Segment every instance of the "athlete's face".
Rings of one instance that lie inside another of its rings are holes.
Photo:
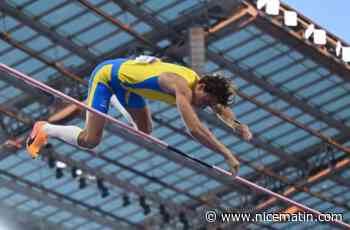
[[[193,94],[193,100],[192,104],[197,107],[202,108],[204,108],[208,106],[212,106],[218,103],[217,99],[216,97],[205,92],[204,87],[205,89],[205,85],[202,83],[200,83],[195,86]]]

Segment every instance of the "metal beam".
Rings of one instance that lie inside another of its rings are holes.
[[[11,206],[7,205],[5,200],[2,200],[1,204],[0,202],[1,207],[0,211],[1,213],[1,217],[11,221],[11,223],[15,223],[16,227],[20,227],[21,229],[32,230],[44,230],[48,229],[53,230],[69,230],[61,224],[53,223],[40,217],[35,215],[30,211],[19,210],[18,208],[14,208]],[[7,184],[7,181],[5,181],[1,183],[1,187],[3,187],[3,183]]]
[[[129,189],[130,185],[128,186],[127,184],[123,183],[123,184],[119,186],[121,187],[125,187]],[[182,210],[178,208],[176,209],[175,209],[173,208],[175,207],[170,205],[170,209],[171,208],[170,210],[174,210],[174,211],[177,210],[177,212],[179,212],[178,210]],[[198,198],[199,202],[203,203],[207,203],[205,201],[201,200],[200,201],[200,197],[199,200]],[[92,171],[90,172],[94,171],[92,169],[90,170],[86,170],[86,168],[84,168],[84,171]],[[163,203],[166,203],[166,206],[169,206],[169,202],[164,202],[163,200]],[[56,155],[57,158],[60,159],[59,156],[60,155]],[[104,178],[105,178],[105,175],[101,176]],[[68,161],[67,159],[65,160],[61,160],[64,161]],[[191,216],[194,216],[194,214],[191,214]],[[78,165],[80,164],[76,163],[74,163]],[[142,194],[142,192],[141,190],[139,193],[139,195],[141,191]],[[143,192],[144,195],[146,193],[144,192]],[[105,159],[103,160],[107,160],[109,159]],[[188,214],[188,210],[186,210],[187,212]],[[155,195],[154,193],[153,198]],[[150,194],[146,195],[149,196],[149,195]],[[159,203],[159,200],[158,201]]]
[[[140,195],[145,195],[154,201],[161,204],[167,203],[167,206],[170,205],[172,210],[179,212],[182,208],[173,204],[168,201],[163,200],[160,196],[158,196],[154,193],[149,193],[131,184],[126,182],[109,176],[100,171],[97,173],[103,174],[102,178],[109,178],[111,183],[117,186],[125,188]],[[163,186],[176,191],[176,192],[181,193],[188,196],[193,199],[203,204],[211,206],[213,204],[206,203],[204,200],[198,199],[190,194],[182,191],[173,186],[170,186],[156,178],[151,178],[145,174],[142,173],[134,169],[132,169],[134,173],[141,174],[141,176],[147,177],[148,179],[152,180],[157,183],[159,183]],[[59,154],[55,154],[56,158],[62,160],[62,161],[70,164],[79,165],[84,168],[84,172],[85,171],[93,173],[91,174],[96,173],[95,169],[89,168],[86,164],[73,161],[66,157],[62,156],[62,158]],[[27,117],[20,117],[13,113],[10,113],[6,110],[2,111],[0,106],[0,111],[8,115],[9,116],[14,118],[18,121],[23,123],[29,126],[32,124],[32,121],[27,119]],[[111,164],[116,164],[122,168],[128,167],[116,161],[110,159],[101,155],[100,154],[100,158]],[[105,128],[110,131],[111,131],[111,128]]]
[[[60,72],[65,73],[66,73],[70,76],[74,76],[75,75],[62,67],[59,68]],[[28,50],[22,46],[23,45],[17,44],[18,48],[20,48],[25,51]],[[209,174],[215,175],[216,178],[222,178],[216,174],[209,172]],[[111,128],[113,131],[113,128],[109,127],[108,126],[107,130],[111,131]],[[190,164],[186,164],[189,165],[186,167],[190,167],[192,168],[194,167]],[[199,171],[203,172],[207,172],[206,170],[202,169]],[[233,181],[228,180],[226,180],[227,182],[230,181],[231,184],[232,182]],[[121,131],[119,129],[115,129],[119,132]],[[79,78],[76,75],[75,79]],[[136,138],[132,135],[131,136],[132,138]],[[165,154],[165,156],[166,156],[170,154]],[[42,61],[46,61],[42,58],[40,58],[44,60]],[[115,164],[118,162],[114,162]],[[125,133],[122,134],[125,135]],[[139,141],[134,141],[137,142]],[[164,156],[163,154],[162,156]],[[180,157],[179,159],[181,159]],[[186,162],[188,162],[187,160]],[[164,183],[163,184],[164,186]]]
[[[188,208],[187,210],[186,207],[180,207],[174,204],[167,202],[169,201],[161,200],[156,194],[152,194],[144,191],[140,188],[137,187],[133,185],[117,179],[101,172],[91,168],[86,165],[86,164],[72,160],[66,157],[51,151],[51,155],[52,153],[56,159],[64,162],[68,164],[69,165],[74,165],[81,169],[85,172],[93,174],[99,176],[109,182],[113,185],[117,186],[122,187],[128,190],[136,193],[140,195],[145,195],[152,200],[161,203],[165,204],[167,208],[170,208],[171,212],[169,213],[174,214],[178,214],[182,211],[186,211],[186,212],[191,218],[196,216],[197,215],[193,212],[188,212]],[[199,202],[200,202],[205,205],[206,201],[200,199],[199,197]],[[107,160],[109,159],[104,159]]]
[[[296,189],[297,191],[306,193],[321,200],[321,201],[331,203],[336,206],[339,207],[346,208],[344,209],[350,210],[350,206],[349,206],[343,202],[338,201],[334,199],[331,197],[327,197],[323,196],[320,192],[314,192],[310,190],[309,186],[303,185],[304,186],[299,186],[293,183],[290,183],[286,177],[277,175],[272,172],[270,172],[269,176],[273,177],[272,178],[282,182]],[[210,198],[207,200],[211,200],[210,197],[212,197],[214,201],[215,200],[219,203],[220,198],[219,197],[215,198],[217,193],[224,193],[221,195],[226,195],[231,191],[225,190],[227,191],[219,191],[223,189],[219,187],[219,188],[212,190],[211,189],[208,193],[200,195],[204,199]],[[250,166],[253,167],[257,172],[266,174],[263,166],[255,165]],[[198,208],[198,204],[197,204],[193,202],[188,202],[190,203],[186,203],[186,205],[190,210],[193,209]],[[242,162],[248,165],[252,163],[242,161],[242,159],[238,159]],[[200,225],[196,223],[196,227],[200,227]],[[204,214],[204,212],[206,210],[202,210]],[[205,224],[207,223],[203,223],[201,224]],[[152,218],[156,218],[156,215],[155,217]]]
[[[185,209],[185,207],[181,207],[173,203],[163,199],[155,193],[151,193],[144,190],[132,184],[106,174],[101,171],[96,171],[96,169],[91,168],[83,162],[78,162],[71,159],[60,154],[55,153],[54,151],[50,151],[51,153],[56,159],[66,163],[69,165],[74,165],[83,170],[83,171],[102,178],[114,185],[135,193],[139,195],[143,195],[157,203],[161,204],[165,204],[171,210],[173,214],[179,213]],[[27,120],[21,120],[20,121],[18,117],[14,117],[20,122],[25,124],[29,124]],[[206,205],[205,201],[198,199],[198,202],[200,202],[204,205]],[[195,216],[194,212],[190,215]],[[109,160],[107,157],[103,160]],[[208,202],[207,205],[212,206]],[[2,156],[7,157],[7,154]],[[12,113],[11,116],[15,116]],[[111,162],[112,164],[117,162]]]
[[[316,144],[306,149],[305,150],[295,154],[295,155],[298,160],[302,160],[307,163],[308,158],[312,156],[324,146],[324,142],[320,144]],[[277,162],[271,164],[265,167],[271,169],[271,171],[278,172],[283,169],[287,168],[287,164],[283,162]],[[245,177],[252,181],[256,181],[259,176],[262,174],[258,174],[255,172]],[[339,135],[334,138],[341,143],[342,143],[348,140],[348,138],[342,134]],[[218,194],[225,194],[228,192],[227,189],[223,188],[223,189],[217,191]]]
[[[252,142],[252,144],[264,149],[269,152],[274,154],[283,159],[287,158],[288,162],[292,162],[296,160],[295,159],[291,157],[289,157],[289,155],[285,153],[281,153],[282,151],[266,143],[265,143],[259,139],[255,138]],[[170,33],[175,34],[174,30],[170,29],[159,21],[151,16],[147,16],[148,18],[152,18],[152,22],[155,25],[159,26],[162,30],[166,30],[172,32]],[[144,17],[148,14],[143,11],[137,9],[133,9],[133,12]],[[208,121],[208,119],[212,121],[215,119],[211,119],[211,117],[207,115],[203,115],[205,113],[201,113],[205,119]],[[295,161],[296,165],[298,165],[302,166],[304,162],[300,161]],[[251,9],[248,7],[246,11],[250,13]],[[240,13],[245,12],[241,15],[245,15],[246,12],[244,11],[239,11]],[[214,124],[217,125],[220,123],[215,120]],[[227,130],[227,128],[226,127],[226,131],[230,132],[233,130]],[[239,19],[234,18],[237,20]],[[224,25],[227,26],[227,24]]]
[[[310,42],[304,39],[302,34],[298,32],[294,31],[289,28],[288,27],[288,31],[281,20],[280,22],[277,18],[267,16],[264,12],[258,10],[258,16],[255,22],[256,26],[264,31],[266,31],[271,35],[277,39],[282,41],[297,50],[311,57],[313,61],[327,67],[330,71],[338,75],[346,82],[350,82],[349,75],[350,66],[346,64],[342,63],[340,59],[335,58],[335,56],[329,52],[323,47],[318,47]],[[306,22],[305,18],[302,20],[299,16],[299,25],[306,29],[311,22]],[[336,47],[336,40],[328,36],[327,41],[329,46]],[[255,4],[250,0],[243,1],[255,8]],[[282,3],[280,9],[282,12],[286,11],[285,7]]]
[[[300,186],[306,186],[304,185],[310,186],[323,180],[326,178],[331,176],[335,174],[339,171],[342,170],[350,165],[350,159],[345,157],[344,159],[344,157],[337,160],[334,165],[328,167],[310,176],[304,180],[298,182],[297,185]],[[272,197],[257,205],[256,206],[254,210],[255,212],[259,212],[260,211],[265,210],[280,201],[274,197]],[[297,191],[296,187],[292,186],[290,186],[281,194],[284,196],[289,197],[296,193]],[[229,226],[233,226],[231,223]],[[241,223],[244,224],[249,224],[247,223]]]
[[[303,161],[308,162],[308,160],[311,156],[315,155],[318,151],[321,152],[321,148],[324,148],[324,143],[320,143],[322,144],[316,144],[294,155],[300,160],[305,160]],[[265,167],[269,168],[275,172],[279,172],[279,171],[284,169],[288,166],[283,162],[276,162]],[[335,137],[336,141],[337,139],[341,144],[349,139],[344,134],[340,134]],[[250,174],[252,175],[247,176],[248,179],[252,181],[256,181],[259,176],[261,175],[255,172]],[[225,189],[223,189],[222,192],[225,192]],[[305,186],[309,187],[309,184]],[[333,176],[329,177],[332,178],[332,177]]]
[[[245,96],[241,92],[239,96],[243,97],[248,100],[259,106],[261,106],[266,110],[275,115],[283,119],[288,122],[290,122],[298,127],[303,129],[325,141],[332,145],[333,145],[340,150],[349,153],[350,149],[347,148],[340,145],[336,142],[330,138],[310,128],[306,127],[300,123],[295,121],[292,119],[276,111],[269,108],[256,100],[252,99],[251,97]],[[225,66],[230,70],[236,73],[242,74],[242,72],[240,68],[231,66],[233,64],[226,60],[225,62]],[[210,59],[210,55],[215,55],[215,53],[211,52],[208,49],[208,56]],[[309,108],[308,112],[312,112],[312,108]],[[246,73],[245,75],[248,80],[250,76],[246,76],[248,75]],[[217,60],[217,56],[221,55],[217,55],[213,60]],[[316,113],[313,114],[318,116],[320,116]],[[339,128],[342,127],[339,123]],[[302,103],[298,104],[301,106]],[[249,9],[253,7],[249,7],[248,7]],[[264,83],[262,82],[258,81],[260,82],[258,83]],[[247,5],[249,6],[249,4],[245,4]],[[293,100],[294,102],[297,100]],[[278,92],[278,90],[275,91]]]
[[[207,176],[231,187],[234,188],[235,184],[231,178],[223,177],[218,173],[214,171],[209,171],[201,165],[195,164],[191,161],[171,152],[171,151],[162,148],[157,145],[152,144],[147,141],[143,140],[130,133],[120,129],[114,126],[107,126],[109,131],[132,142],[157,154],[179,164],[183,166],[191,169],[199,173]],[[37,54],[31,54],[45,63],[56,69],[64,75],[80,83],[86,84],[86,82],[76,75],[62,66],[58,66],[57,64],[49,62],[39,55]],[[9,42],[25,52],[31,53],[30,49],[15,41],[10,37],[6,34],[0,33],[0,38],[5,40]]]
[[[295,165],[300,168],[306,167],[306,163],[303,161],[296,159],[289,154],[285,152],[281,149],[277,148],[261,139],[262,138],[252,137],[254,138],[250,141],[248,143],[253,145],[259,148],[263,149],[267,152],[276,156],[281,159],[285,161],[286,164],[291,165]],[[233,130],[225,125],[212,115],[204,111],[198,111],[198,113],[199,117],[204,119],[206,121],[216,126],[217,127],[219,127],[229,133],[233,133]]]
[[[324,148],[325,144],[326,143],[319,143],[321,144],[316,144],[309,147],[300,152],[295,154],[295,157],[300,160],[303,160],[305,163],[311,157],[315,155],[315,153],[320,152],[322,152],[322,150],[320,149]],[[283,162],[275,162],[277,163],[273,163],[268,166],[270,168],[277,172],[281,170],[286,168],[288,166]],[[345,143],[347,140],[348,142],[348,136],[342,132],[334,137],[332,137],[340,143]],[[249,176],[249,178],[253,179],[254,180],[253,178]]]
[[[10,44],[16,48],[21,50],[22,51],[44,63],[49,66],[55,69],[62,74],[71,79],[80,83],[84,82],[83,78],[80,77],[71,72],[66,70],[62,65],[56,62],[49,60],[42,56],[32,49],[25,46],[13,38],[12,39],[11,35],[3,32],[0,32],[0,39]]]
[[[228,66],[230,70],[233,71],[237,74],[237,71],[241,69],[237,68],[232,67],[232,63],[230,63],[227,61],[226,60],[225,65],[227,68]],[[208,56],[210,59],[210,55],[214,55],[216,54],[208,50]],[[219,58],[221,58],[218,60],[222,60],[222,58],[220,55],[217,55],[215,58],[211,58],[214,60],[217,60],[218,57],[217,56],[220,56]],[[251,7],[248,7],[248,12],[251,11]],[[338,127],[343,127],[343,125],[338,124]],[[313,111],[313,114],[319,116],[318,113],[314,113]],[[309,112],[312,111],[312,108],[309,108]],[[166,26],[162,26],[162,28],[166,29]],[[162,23],[157,23],[157,25],[159,25]],[[250,76],[247,76],[247,80],[249,77]],[[300,105],[303,103],[298,104]],[[278,92],[278,90],[275,91]],[[251,14],[254,15],[256,14]],[[153,21],[155,21],[154,19]],[[169,30],[168,28],[167,30]],[[174,33],[173,31],[172,33]],[[241,70],[240,72],[242,72]],[[262,83],[261,81],[260,83]]]
[[[19,89],[24,92],[24,93],[29,94],[34,98],[36,99],[43,96],[43,92],[42,94],[39,90],[33,90],[33,87],[29,86],[25,82],[21,81],[19,81],[10,76],[7,73],[1,72],[0,71],[1,81],[3,81],[10,85],[14,86],[14,87]],[[30,94],[29,92],[30,90]]]
[[[61,45],[66,49],[72,51],[70,52],[74,53],[87,60],[90,60],[96,58],[95,55],[91,54],[86,48],[78,46],[77,44],[67,38],[64,37],[60,35],[52,30],[46,25],[30,17],[21,10],[19,10],[13,7],[5,2],[0,3],[0,10],[9,15],[17,19],[18,20],[23,24],[35,30],[39,33],[51,38],[51,39],[53,43],[57,43]]]
[[[132,12],[136,15],[140,15],[140,17],[147,18],[150,22],[151,20],[152,25],[160,28],[172,34],[176,34],[175,31],[164,24],[154,17],[134,6],[131,4],[127,4],[127,2],[125,1],[121,1],[121,5],[124,7],[132,8]],[[289,161],[295,161],[294,158],[288,157],[290,156],[279,149],[278,149],[258,139],[255,139],[252,143],[263,149],[276,155],[283,159],[285,158]],[[235,15],[233,15],[232,19],[227,20],[228,22],[222,27],[220,27],[220,30],[224,27],[231,24],[234,20],[239,20],[239,19],[247,14],[249,14],[253,17],[257,14],[253,12],[251,7],[247,7],[242,10],[238,11],[238,13],[239,17],[235,17]],[[227,127],[222,125],[215,119],[213,119],[213,117],[209,115],[204,112],[200,112],[200,114],[204,117],[206,121],[209,121],[214,124],[220,126],[230,133],[232,130],[227,128]],[[297,165],[303,165],[303,161],[296,161]],[[245,25],[244,21],[242,25]],[[119,4],[119,0],[117,3]]]
[[[178,205],[168,200],[163,199],[156,193],[148,192],[141,187],[120,179],[109,174],[107,174],[98,169],[89,167],[88,164],[83,161],[77,161],[70,158],[62,154],[59,154],[52,150],[50,150],[49,153],[52,156],[57,160],[65,163],[70,167],[74,166],[80,169],[84,172],[95,176],[98,178],[103,178],[107,182],[114,186],[119,187],[134,193],[140,196],[144,196],[158,204],[162,204],[170,210],[174,216],[182,211],[189,211],[186,207]],[[208,202],[207,204],[202,201],[202,204],[212,206]],[[189,213],[193,216],[195,216],[195,213],[191,212]],[[44,158],[48,157],[48,155],[44,153]]]
[[[298,186],[302,186],[306,185],[310,186],[321,181],[326,178],[337,173],[339,171],[350,165],[350,159],[345,157],[343,157],[339,159],[334,164],[308,177],[297,183]],[[260,210],[265,209],[278,201],[276,198],[270,198],[270,199],[256,206],[256,210]],[[290,196],[294,194],[297,191],[294,186],[289,186],[283,193],[284,196]]]
[[[119,223],[125,221],[125,220],[113,215],[95,207],[92,207],[81,202],[65,196],[58,193],[50,190],[46,188],[25,180],[17,176],[2,170],[0,170],[0,174],[2,174],[11,179],[11,180],[6,181],[5,186],[15,191],[24,195],[32,198],[40,202],[44,202],[48,204],[65,210],[73,214],[76,214],[87,219],[93,220],[101,225],[110,227],[113,229],[139,229],[137,225],[130,223],[127,225]],[[61,200],[67,201],[62,203]],[[97,215],[98,212],[101,215]]]
[[[120,22],[120,21],[109,15],[102,10],[85,0],[78,0],[80,3],[88,9],[92,11],[96,14],[102,17],[108,21],[115,25],[120,29],[126,32],[142,43],[145,44],[158,52],[161,51],[162,51],[157,45],[149,41],[142,36],[140,35],[128,26]]]
[[[286,101],[292,105],[302,110],[302,111],[311,115],[317,119],[323,121],[331,127],[337,128],[340,131],[350,135],[350,128],[340,121],[333,118],[326,113],[298,98],[283,90],[277,88],[269,82],[261,78],[257,77],[253,70],[244,70],[232,61],[227,60],[221,55],[217,53],[207,50],[207,54],[209,59],[220,66],[223,66],[229,70],[233,73],[241,77],[245,80],[258,86],[262,88],[271,94],[277,96],[282,99]]]
[[[330,178],[336,182],[340,185],[345,186],[343,187],[348,187],[350,190],[350,181],[341,176],[334,175],[333,174]]]

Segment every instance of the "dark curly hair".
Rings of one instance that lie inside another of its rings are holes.
[[[204,91],[209,94],[215,96],[218,100],[219,103],[225,106],[226,106],[234,102],[234,99],[236,95],[236,88],[234,84],[228,79],[220,75],[204,75],[199,81],[199,83],[204,83]]]

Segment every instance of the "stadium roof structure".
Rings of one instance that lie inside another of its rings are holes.
[[[289,27],[283,24],[283,12],[294,10],[282,3],[280,7],[280,15],[272,16],[256,8],[256,2],[252,0],[217,0],[205,1],[183,0],[81,0],[75,1],[8,0],[0,2],[0,61],[75,98],[86,97],[89,74],[98,63],[105,59],[137,55],[145,53],[159,56],[166,60],[189,65],[188,30],[192,27],[204,27],[206,43],[206,56],[205,71],[210,73],[219,71],[233,79],[239,89],[238,99],[232,107],[240,121],[249,125],[255,135],[251,142],[246,142],[222,123],[209,111],[199,111],[200,117],[220,140],[236,153],[242,163],[239,175],[263,186],[325,213],[343,213],[344,222],[350,222],[349,163],[347,153],[343,151],[343,146],[350,146],[350,66],[336,55],[338,40],[346,47],[347,43],[327,31],[327,46],[316,45],[304,37],[305,30],[312,24],[322,28],[298,12],[298,27]],[[257,212],[290,212],[296,209],[265,195],[252,190],[185,160],[173,157],[172,153],[143,142],[108,124],[97,155],[74,147],[57,140],[51,140],[41,160],[33,161],[25,152],[22,141],[29,132],[34,121],[47,118],[57,113],[67,105],[59,99],[35,89],[1,71],[0,86],[0,123],[1,127],[0,194],[1,203],[15,211],[28,228],[51,229],[204,229],[208,227],[226,229],[314,229],[334,226],[312,222],[255,223],[207,224],[203,219],[204,211],[209,209]],[[176,108],[156,102],[149,102],[154,122],[153,135],[204,161],[227,169],[224,159],[196,142],[188,135]],[[83,126],[83,116],[75,115],[63,123]],[[109,190],[102,199],[97,182]],[[53,169],[55,161],[65,162],[65,167]],[[82,169],[82,175],[69,175],[76,169]],[[110,111],[112,115],[122,118],[116,111]]]

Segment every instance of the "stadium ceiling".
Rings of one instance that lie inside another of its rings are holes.
[[[0,61],[80,100],[86,95],[89,72],[102,60],[145,53],[159,56],[165,60],[189,65],[188,29],[197,26],[204,27],[206,42],[205,72],[222,72],[234,80],[239,89],[239,97],[232,109],[236,112],[238,119],[250,126],[255,138],[250,142],[245,142],[238,135],[218,121],[210,111],[200,112],[200,117],[220,140],[236,153],[242,163],[240,175],[256,183],[323,212],[343,213],[345,221],[350,222],[349,167],[347,153],[342,152],[340,146],[350,146],[350,67],[335,55],[336,42],[342,40],[327,32],[328,47],[317,46],[302,36],[309,24],[318,25],[299,13],[298,26],[293,28],[285,26],[281,16],[272,17],[257,9],[255,1],[215,0],[200,1],[188,0],[80,0],[76,1],[8,0],[0,2]],[[57,140],[51,140],[40,161],[34,161],[26,155],[22,142],[35,120],[46,119],[60,112],[67,105],[60,100],[30,87],[1,72],[0,85],[0,138],[1,144],[0,169],[0,199],[3,204],[40,221],[52,229],[181,229],[187,226],[191,229],[204,229],[203,213],[205,209],[281,212],[292,208],[263,194],[259,194],[223,177],[175,157],[171,153],[139,140],[108,124],[98,155],[78,149]],[[176,108],[156,102],[150,102],[154,124],[153,135],[206,162],[227,168],[222,157],[200,145],[188,135]],[[249,229],[320,229],[320,223],[286,223],[277,224],[265,223],[241,223],[238,227]],[[83,115],[68,118],[64,123],[83,126]],[[108,189],[107,197],[102,198],[96,182],[101,180]],[[66,167],[58,170],[49,167],[55,160],[66,163]],[[81,169],[83,174],[74,178],[70,175],[73,169]],[[282,13],[293,9],[283,4],[279,7]],[[216,225],[230,230],[238,225]],[[122,118],[117,112],[112,111],[112,115]]]

